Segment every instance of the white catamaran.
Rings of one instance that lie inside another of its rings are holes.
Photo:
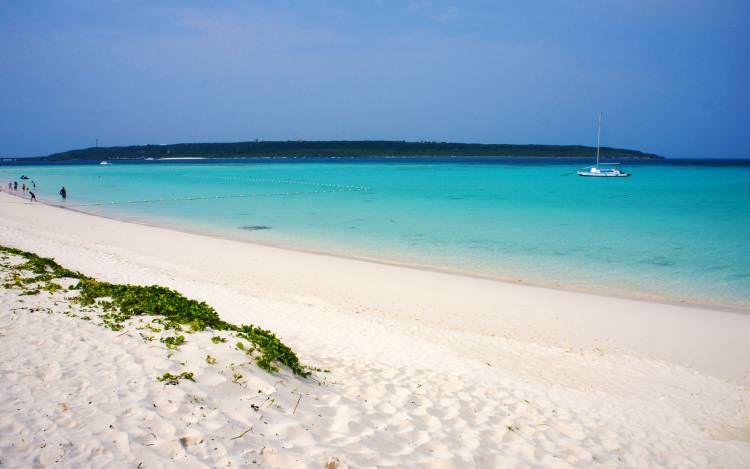
[[[597,146],[596,159],[596,165],[580,169],[576,172],[580,176],[603,177],[627,177],[631,174],[623,171],[619,167],[620,163],[599,163],[600,155],[600,141],[602,117],[602,113],[600,112],[598,122]]]

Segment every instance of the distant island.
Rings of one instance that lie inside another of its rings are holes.
[[[594,147],[575,145],[546,145],[480,144],[437,142],[373,141],[258,141],[227,143],[191,143],[156,145],[142,145],[111,147],[94,147],[51,154],[33,159],[51,161],[82,160],[95,160],[185,158],[250,158],[273,157],[405,157],[453,156],[488,157],[496,156],[523,157],[593,157],[596,151]],[[601,147],[602,158],[633,158],[644,159],[663,158],[658,155],[635,150]]]

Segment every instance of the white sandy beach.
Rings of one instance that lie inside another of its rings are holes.
[[[267,327],[295,350],[304,364],[332,370],[302,380],[285,370],[274,376],[242,361],[243,355],[227,345],[216,354],[207,333],[195,333],[171,358],[161,342],[142,340],[135,326],[116,333],[63,313],[96,314],[71,309],[62,292],[23,296],[17,290],[3,289],[0,298],[0,461],[6,467],[285,467],[750,467],[750,314],[555,290],[281,249],[118,221],[38,204],[0,193],[0,244],[55,258],[61,265],[109,282],[163,285],[213,305],[224,320]],[[196,380],[166,387],[155,376],[184,369],[194,371]],[[217,357],[216,365],[205,362],[208,353]],[[239,370],[242,379],[232,379],[233,369]]]

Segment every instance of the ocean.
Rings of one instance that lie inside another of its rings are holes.
[[[750,310],[750,161],[708,160],[625,161],[624,168],[634,173],[631,178],[585,178],[575,175],[576,168],[589,164],[591,160],[508,158],[341,158],[327,159],[203,160],[118,162],[112,164],[0,165],[2,185],[24,174],[36,182],[39,200],[61,204],[57,191],[64,185],[69,194],[64,206],[92,213],[266,244],[404,264],[534,284],[624,296],[720,305]]]

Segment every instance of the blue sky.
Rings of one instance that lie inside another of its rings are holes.
[[[206,1],[72,0],[68,1],[0,0],[0,156],[37,155],[91,146],[98,137],[101,146],[200,141],[359,139],[425,140],[500,143],[595,144],[596,114],[605,113],[604,144],[679,157],[750,157],[747,129],[750,125],[750,1],[530,1],[526,2],[426,0],[272,1]]]

